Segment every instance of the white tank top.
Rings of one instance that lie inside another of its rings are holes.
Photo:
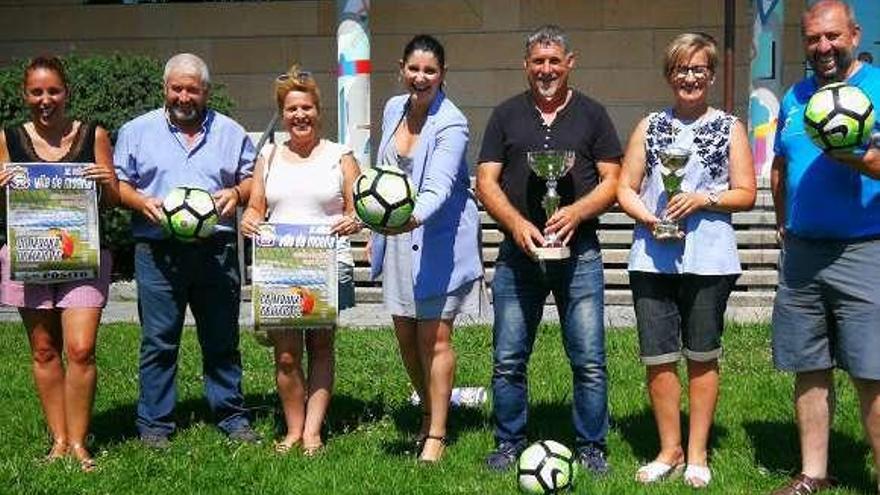
[[[262,152],[267,164],[265,175],[265,192],[268,210],[268,222],[275,223],[315,224],[332,224],[342,216],[344,211],[343,190],[342,156],[353,152],[348,146],[322,139],[307,158],[301,158],[294,155],[283,144],[274,151],[275,145],[267,145]],[[348,265],[354,265],[348,237],[340,236],[337,245],[337,260]]]

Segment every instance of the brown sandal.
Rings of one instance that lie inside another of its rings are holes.
[[[811,495],[835,486],[836,482],[831,476],[823,479],[810,477],[802,473],[800,473],[788,481],[786,485],[772,492],[772,495]]]
[[[87,449],[82,444],[71,444],[69,451],[72,456],[80,463],[80,468],[82,471],[87,473],[95,471],[97,468],[97,463]]]
[[[301,440],[297,440],[293,442],[287,442],[282,440],[274,442],[274,449],[277,454],[283,455],[289,453],[292,448],[300,444]]]
[[[68,441],[56,439],[53,443],[49,451],[46,455],[44,459],[45,462],[50,463],[62,458],[66,456],[70,448],[67,442]]]
[[[319,455],[323,453],[324,447],[324,443],[318,443],[313,445],[303,445],[303,455],[306,457],[314,457]]]
[[[422,450],[419,456],[419,461],[425,463],[429,464],[433,464],[438,462],[442,459],[447,443],[447,438],[444,436],[426,435]],[[440,442],[441,444],[437,457],[433,459],[424,456],[424,450],[428,443],[431,440]]]

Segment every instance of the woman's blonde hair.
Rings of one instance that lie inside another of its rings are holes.
[[[664,66],[664,76],[668,79],[672,74],[679,63],[688,59],[701,50],[706,50],[708,68],[714,73],[718,62],[718,55],[717,44],[714,38],[706,33],[698,32],[692,33],[684,33],[677,36],[668,44],[665,51]]]
[[[287,94],[293,91],[298,91],[306,93],[312,96],[319,117],[321,113],[320,94],[316,81],[310,72],[300,69],[299,64],[293,64],[287,72],[278,76],[274,83],[274,91],[279,112],[283,112],[284,104]]]

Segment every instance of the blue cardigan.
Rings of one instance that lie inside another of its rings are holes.
[[[418,194],[413,216],[422,224],[412,232],[412,278],[415,298],[420,300],[443,295],[456,290],[464,284],[482,277],[482,262],[479,249],[479,216],[475,200],[470,190],[470,181],[466,158],[468,127],[466,118],[442,91],[438,92],[429,109],[427,118],[414,149],[412,178]],[[393,135],[404,114],[409,95],[391,97],[384,109],[382,136],[377,157],[385,156],[386,146],[393,146]],[[372,247],[372,278],[377,278],[382,272],[385,248],[385,236],[373,232]]]

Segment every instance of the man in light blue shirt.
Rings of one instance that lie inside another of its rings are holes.
[[[203,370],[207,399],[221,429],[233,440],[251,443],[259,441],[246,416],[241,388],[241,364],[238,327],[240,286],[235,237],[234,213],[237,205],[246,204],[249,196],[255,149],[243,128],[228,117],[207,108],[210,80],[207,65],[193,54],[177,54],[166,63],[164,77],[165,106],[147,113],[125,124],[120,131],[114,155],[122,204],[133,210],[133,233],[136,240],[135,267],[142,332],[139,377],[140,392],[137,414],[137,428],[144,444],[154,448],[166,448],[175,427],[173,412],[176,400],[175,380],[180,339],[187,304],[194,315],[203,357]],[[203,188],[213,195],[221,220],[213,236],[204,241],[186,243],[170,239],[162,227],[162,199],[173,189],[182,186]]]

